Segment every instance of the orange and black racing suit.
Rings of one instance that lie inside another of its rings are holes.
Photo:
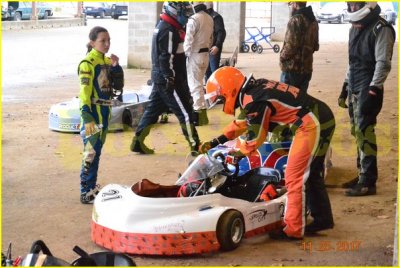
[[[335,125],[334,115],[327,105],[298,89],[283,83],[261,79],[253,80],[240,91],[236,105],[241,111],[240,115],[224,129],[224,136],[230,140],[245,134],[245,138],[240,141],[239,148],[242,153],[248,156],[255,152],[260,145],[265,141],[268,132],[272,130],[273,125],[280,125],[285,124],[291,126],[294,136],[288,157],[287,167],[285,173],[285,181],[288,192],[286,209],[284,219],[285,226],[284,231],[288,236],[301,238],[304,234],[305,225],[306,195],[308,205],[315,223],[323,225],[333,225],[333,218],[329,198],[324,184],[323,173],[324,158],[334,131]]]

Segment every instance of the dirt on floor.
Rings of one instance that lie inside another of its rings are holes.
[[[377,195],[362,197],[346,197],[339,185],[356,176],[356,151],[354,139],[350,135],[347,111],[337,107],[337,98],[341,89],[347,63],[347,43],[322,44],[320,50],[315,54],[314,71],[309,90],[310,94],[326,102],[335,113],[337,125],[332,144],[333,152],[332,158],[333,166],[330,170],[326,182],[332,206],[335,222],[334,229],[322,232],[318,236],[307,237],[301,242],[275,241],[264,235],[244,240],[239,248],[231,252],[219,252],[200,256],[170,257],[132,256],[138,265],[143,266],[337,266],[392,266],[398,178],[398,66],[397,43],[393,59],[392,70],[385,85],[384,105],[378,119],[376,130],[379,146]],[[27,254],[33,241],[40,239],[45,241],[54,255],[68,261],[74,260],[78,256],[71,249],[77,245],[89,252],[104,250],[92,242],[90,236],[92,205],[82,205],[79,200],[79,179],[82,144],[79,135],[54,132],[48,129],[48,112],[51,105],[69,99],[78,94],[77,76],[58,76],[44,84],[29,84],[12,88],[3,88],[3,95],[13,96],[2,101],[2,252],[6,252],[9,241],[13,243],[14,256]],[[130,185],[144,177],[163,184],[172,184],[176,181],[178,174],[186,169],[188,148],[175,117],[170,115],[170,123],[155,126],[145,143],[155,148],[156,154],[148,156],[136,155],[128,150],[134,132],[130,131],[109,134],[101,158],[98,183],[102,185],[113,183]],[[253,73],[256,78],[262,77],[279,80],[278,54],[265,50],[262,54],[248,53],[239,55],[237,66],[245,73]],[[210,125],[197,128],[203,141],[220,134],[222,129],[232,118],[224,115],[218,106],[209,112]],[[130,70],[126,71],[126,89],[139,89],[150,77],[149,70]]]

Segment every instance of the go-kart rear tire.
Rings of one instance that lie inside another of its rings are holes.
[[[230,251],[236,249],[240,244],[243,238],[244,234],[244,220],[240,212],[235,210],[230,210],[222,214],[218,222],[217,227],[217,238],[220,245],[220,249],[223,251]]]

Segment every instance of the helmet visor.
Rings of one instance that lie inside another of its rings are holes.
[[[348,3],[347,1],[348,8],[348,12],[352,13],[357,11],[361,9],[361,8],[365,6],[365,2],[357,2],[349,1]]]
[[[213,92],[208,93],[204,95],[204,96],[206,103],[207,108],[210,109],[214,107],[214,106],[220,102],[225,102],[225,98],[221,95],[218,94],[221,94],[217,91],[213,91]]]

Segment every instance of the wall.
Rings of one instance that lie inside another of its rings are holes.
[[[81,26],[86,25],[86,22],[84,18],[72,18],[70,19],[58,19],[38,20],[34,20],[12,21],[2,21],[2,31],[13,30],[36,29],[45,28],[57,28],[62,27]]]
[[[128,68],[151,68],[151,42],[153,31],[161,13],[163,2],[129,2],[128,29]],[[245,39],[246,7],[246,2],[214,2],[215,10],[222,15],[227,33],[223,48],[223,52],[228,53],[232,53]],[[271,35],[274,41],[283,41],[287,23],[289,18],[289,10],[287,2],[282,3],[276,2],[272,2],[272,21],[271,26],[275,27],[275,34]],[[264,18],[265,22],[265,26],[269,26],[267,22],[267,18]],[[264,6],[267,4],[259,2]],[[265,15],[271,16],[266,13]]]

